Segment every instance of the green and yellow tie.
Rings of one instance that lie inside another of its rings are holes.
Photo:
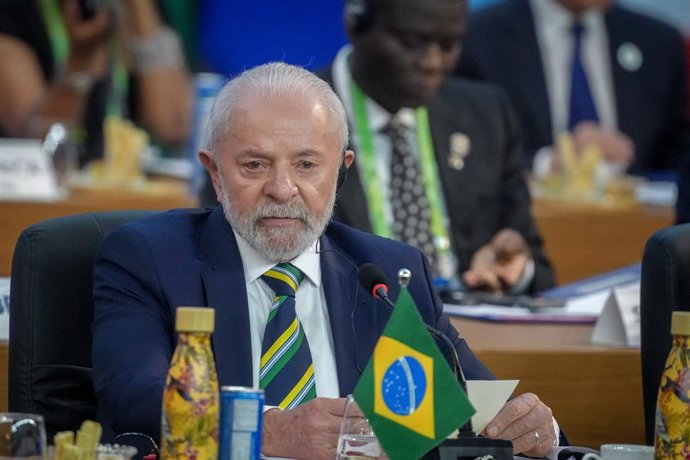
[[[265,400],[267,405],[277,406],[286,411],[316,397],[314,370],[308,342],[301,324],[295,312],[295,292],[305,276],[298,268],[288,263],[281,263],[269,270],[261,277],[275,293],[264,334],[260,367],[260,388],[265,389]]]

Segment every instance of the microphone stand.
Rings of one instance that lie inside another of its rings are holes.
[[[458,437],[446,439],[438,446],[424,456],[422,460],[469,460],[477,458],[503,460],[514,460],[512,441],[477,436],[473,430],[471,418],[459,429]],[[453,370],[463,390],[467,394],[467,384],[456,349],[446,335],[434,327],[424,323],[430,334],[436,339],[440,339],[450,350],[453,362]],[[373,288],[374,295],[380,299],[391,309],[395,309],[395,305],[390,299],[387,293],[387,286],[380,284]]]

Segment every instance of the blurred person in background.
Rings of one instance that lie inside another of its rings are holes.
[[[601,149],[603,158],[621,170],[634,174],[675,170],[682,156],[690,153],[690,133],[687,120],[686,69],[683,40],[677,30],[667,24],[618,6],[611,0],[506,0],[471,15],[457,74],[498,84],[506,90],[519,115],[525,139],[525,165],[540,176],[559,168],[558,158],[551,147],[560,133],[572,132],[576,146],[582,146],[594,141]]]
[[[542,247],[542,240],[531,214],[531,203],[522,168],[522,152],[518,124],[507,97],[498,86],[448,77],[456,65],[467,18],[466,0],[347,0],[344,11],[346,30],[351,43],[339,52],[332,66],[318,74],[331,83],[345,106],[352,134],[351,143],[358,156],[338,193],[334,218],[359,229],[394,238],[423,249],[429,258],[440,285],[447,281],[452,285],[458,278],[470,289],[532,294],[554,286],[555,276]]]
[[[154,142],[164,147],[183,147],[189,134],[192,102],[192,91],[179,38],[162,20],[154,0],[86,0],[2,0],[0,4],[0,61],[4,63],[0,69],[0,136],[42,138],[53,122],[67,123],[80,150],[80,165],[103,155],[103,122],[107,115],[132,120],[148,132]]]

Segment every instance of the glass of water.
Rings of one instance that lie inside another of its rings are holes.
[[[347,399],[339,436],[336,458],[337,460],[382,459],[387,459],[368,421],[358,406],[352,395],[348,395]]]
[[[36,414],[18,413],[10,413],[4,412],[0,414],[0,459],[13,458],[20,458],[36,460],[42,460],[47,458],[47,451],[46,434],[44,421],[42,416]]]

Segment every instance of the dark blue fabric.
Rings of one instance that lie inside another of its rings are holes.
[[[598,122],[599,120],[584,66],[582,60],[582,40],[585,30],[581,23],[574,23],[572,32],[574,36],[574,44],[572,61],[571,66],[571,86],[569,108],[568,129],[572,130],[579,122],[586,121]]]
[[[638,174],[653,170],[676,169],[679,159],[690,153],[690,131],[687,118],[687,75],[684,43],[679,32],[667,24],[614,5],[605,11],[604,18],[609,45],[607,52],[610,62],[618,129],[635,143],[635,159],[628,172]],[[527,163],[531,169],[532,157],[540,148],[554,143],[547,89],[532,11],[528,0],[505,0],[470,15],[457,74],[499,84],[506,90],[517,112],[522,128]],[[626,43],[639,48],[643,58],[642,66],[634,71],[623,68],[617,57],[618,50]]]
[[[232,229],[225,219],[221,207],[212,210],[175,210],[119,227],[107,236],[96,257],[94,278],[93,369],[94,386],[98,400],[98,419],[104,426],[104,433],[142,432],[159,440],[162,395],[166,376],[175,345],[174,318],[175,307],[182,305],[212,306],[216,312],[216,324],[212,342],[220,385],[252,386],[253,376],[248,307],[243,266]],[[413,274],[409,289],[424,320],[446,334],[457,349],[466,377],[477,380],[494,378],[492,373],[479,361],[442,312],[442,302],[433,289],[429,265],[421,251],[394,241],[364,233],[332,221],[320,239],[321,279],[329,314],[340,394],[344,397],[352,392],[390,315],[390,310],[359,287],[357,267],[367,262],[380,264],[387,279],[395,279],[399,268],[409,268]],[[394,300],[398,295],[399,287],[391,285],[390,294]]]

